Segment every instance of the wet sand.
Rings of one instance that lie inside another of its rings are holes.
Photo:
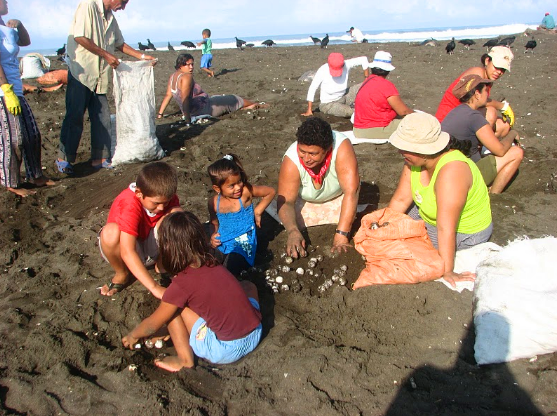
[[[353,291],[339,285],[319,294],[319,278],[302,277],[303,287],[274,295],[264,284],[264,270],[281,265],[286,233],[268,215],[263,218],[256,270],[247,277],[258,285],[264,319],[264,339],[254,352],[238,363],[219,367],[200,360],[196,368],[169,375],[152,364],[156,355],[173,349],[124,351],[120,337],[153,311],[158,302],[138,282],[112,298],[101,297],[97,288],[111,279],[111,269],[100,257],[95,241],[114,197],[133,180],[142,165],[127,165],[108,172],[89,169],[89,123],[85,129],[74,178],[56,174],[54,162],[64,110],[64,89],[50,93],[27,95],[43,136],[43,163],[46,173],[56,179],[58,184],[24,200],[6,191],[0,192],[0,294],[0,414],[56,414],[327,415],[478,415],[555,414],[557,410],[557,358],[555,354],[479,368],[473,358],[472,292],[456,293],[435,282],[409,286],[376,286]],[[187,129],[176,114],[157,121],[157,136],[180,176],[178,193],[183,207],[207,221],[207,199],[212,193],[205,167],[228,152],[239,154],[253,183],[276,186],[281,159],[302,120],[308,84],[297,81],[304,72],[317,69],[331,52],[341,52],[348,58],[366,55],[371,60],[376,50],[391,51],[396,69],[390,76],[407,105],[433,114],[445,88],[465,69],[478,63],[485,49],[477,45],[467,52],[459,44],[453,57],[446,54],[443,46],[427,47],[399,43],[390,44],[330,45],[328,49],[309,47],[218,50],[214,53],[215,80],[196,71],[196,79],[209,94],[234,94],[272,104],[270,109],[236,113]],[[501,245],[524,235],[531,238],[557,234],[557,175],[556,59],[557,35],[535,33],[538,46],[533,54],[523,54],[526,37],[516,36],[512,70],[494,85],[491,96],[510,101],[526,155],[517,177],[505,193],[491,197],[495,228],[492,241]],[[389,145],[356,145],[362,185],[360,203],[369,203],[372,209],[385,206],[394,192],[403,163],[396,150]],[[309,230],[312,253],[326,256],[316,269],[328,275],[341,264],[348,265],[347,282],[353,284],[365,264],[355,250],[334,258],[328,257],[334,226],[323,226]],[[157,111],[178,52],[154,52],[161,62],[155,68]],[[351,129],[350,121],[317,113],[340,131]],[[355,68],[351,74],[351,84],[363,81],[362,72]],[[307,258],[291,265],[306,268]],[[176,113],[177,107],[172,103],[166,113]],[[198,65],[201,52],[192,52]],[[291,282],[295,275],[287,272],[285,279]]]

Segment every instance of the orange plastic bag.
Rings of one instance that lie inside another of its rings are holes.
[[[38,82],[43,85],[62,84],[67,85],[68,81],[68,70],[54,70],[47,73],[37,79]]]
[[[424,221],[416,221],[407,215],[395,211],[389,208],[385,208],[365,215],[362,219],[360,228],[354,237],[355,249],[366,257],[366,267],[353,285],[353,289],[375,284],[410,284],[434,280],[442,276],[444,269],[444,262],[428,237]]]

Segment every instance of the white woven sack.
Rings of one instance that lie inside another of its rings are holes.
[[[155,101],[153,68],[149,61],[141,61],[133,62],[123,61],[114,71],[114,93],[116,108],[116,146],[112,161],[113,166],[124,163],[145,162],[160,159],[165,155],[156,136],[155,117]]]
[[[481,263],[476,270],[477,276],[474,292],[474,322],[476,335],[475,346],[475,359],[478,364],[500,363],[557,351],[557,270],[555,266],[555,256],[557,252],[557,239],[553,237],[516,241],[503,248],[500,252]]]
[[[21,58],[20,66],[21,78],[24,79],[31,79],[38,78],[44,75],[48,70],[48,66],[46,69],[40,59],[39,54],[33,53],[34,54],[29,54]],[[50,67],[50,62],[48,58],[43,58],[44,62]]]

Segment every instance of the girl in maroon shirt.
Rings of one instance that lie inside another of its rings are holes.
[[[175,372],[185,367],[194,367],[194,354],[216,364],[224,364],[234,362],[251,352],[259,344],[262,328],[256,287],[250,282],[238,282],[234,276],[218,263],[212,254],[203,227],[195,215],[188,212],[176,212],[165,217],[159,228],[159,244],[162,263],[167,272],[177,274],[163,296],[161,303],[157,310],[122,339],[123,345],[132,350],[140,338],[150,337],[166,324],[178,355],[155,360],[155,365],[168,371]]]

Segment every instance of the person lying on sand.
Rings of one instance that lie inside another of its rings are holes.
[[[175,169],[164,162],[153,162],[144,166],[139,173],[136,182],[120,193],[111,206],[106,224],[99,233],[99,247],[101,254],[114,270],[115,274],[109,283],[101,287],[101,295],[111,296],[120,291],[130,284],[133,277],[137,278],[154,296],[160,299],[165,289],[156,282],[148,272],[147,267],[154,265],[158,258],[158,249],[156,231],[162,218],[171,212],[180,211],[179,200],[176,194],[177,188],[177,175]]]
[[[147,318],[122,339],[124,347],[134,349],[137,342],[142,338],[150,337],[166,324],[177,354],[155,360],[155,365],[170,372],[176,372],[184,368],[195,367],[194,354],[215,364],[226,364],[235,362],[255,349],[260,342],[262,330],[261,318],[257,289],[253,283],[246,281],[240,282],[216,260],[207,240],[205,230],[195,215],[185,211],[169,214],[161,223],[158,234],[162,263],[166,271],[175,275],[170,285],[163,295],[160,305],[152,315]]]
[[[234,112],[241,109],[243,110],[259,108],[268,108],[268,104],[250,101],[236,95],[224,95],[210,96],[202,90],[201,86],[195,82],[193,77],[194,67],[194,59],[192,54],[181,54],[177,57],[175,67],[176,71],[169,77],[167,92],[161,104],[157,117],[159,119],[163,117],[165,110],[173,97],[180,109],[184,119],[189,124],[192,116],[198,116],[207,115],[213,117],[218,117],[224,114]]]

